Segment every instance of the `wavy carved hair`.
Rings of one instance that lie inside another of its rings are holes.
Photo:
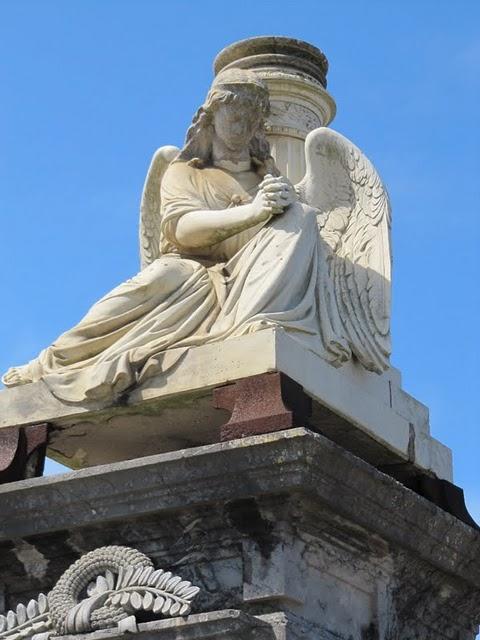
[[[270,107],[268,92],[257,86],[249,84],[234,84],[227,86],[213,87],[208,94],[205,102],[197,111],[187,132],[184,146],[175,161],[184,161],[191,165],[201,168],[212,164],[212,151],[214,131],[213,115],[220,104],[232,104],[236,102],[242,102],[251,108],[259,110],[261,120],[260,125],[250,142],[249,147],[250,156],[256,172],[262,176],[268,173],[276,176],[280,173],[270,152],[270,146],[265,134],[265,120],[269,113]]]

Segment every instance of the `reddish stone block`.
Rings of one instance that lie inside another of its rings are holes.
[[[214,407],[231,411],[230,420],[220,429],[220,440],[224,441],[254,435],[276,431],[299,426],[306,426],[307,419],[311,414],[311,400],[304,392],[302,387],[283,373],[275,372],[262,374],[241,379],[228,386],[220,387],[214,390]]]
[[[24,427],[13,427],[0,430],[0,484],[6,483],[42,475],[44,466],[48,435],[48,424],[41,424]]]

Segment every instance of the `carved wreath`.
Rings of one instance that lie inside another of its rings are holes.
[[[86,554],[68,568],[48,595],[40,594],[37,600],[32,599],[27,605],[19,604],[15,611],[11,610],[5,615],[0,615],[0,640],[18,640],[42,634],[45,639],[51,632],[58,635],[81,633],[118,626],[123,630],[136,630],[136,615],[142,611],[142,618],[183,616],[190,612],[192,601],[200,590],[190,582],[161,569],[155,570],[150,559],[142,553],[132,548],[119,546],[100,547]]]

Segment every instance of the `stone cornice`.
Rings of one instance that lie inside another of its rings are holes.
[[[315,501],[358,526],[379,536],[389,544],[412,551],[429,563],[480,588],[480,534],[325,438],[302,428],[148,457],[76,472],[71,474],[23,481],[0,487],[0,539],[7,540],[110,521],[119,521],[144,515],[273,494],[295,494]]]

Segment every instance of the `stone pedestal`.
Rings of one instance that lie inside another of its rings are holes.
[[[392,368],[380,376],[368,372],[353,360],[337,370],[281,329],[267,329],[249,335],[185,350],[182,354],[166,352],[163,363],[166,372],[148,380],[112,406],[89,403],[74,405],[57,400],[42,382],[0,391],[0,428],[46,423],[50,425],[48,452],[51,457],[72,468],[81,468],[220,441],[224,425],[232,422],[231,411],[235,413],[233,420],[244,421],[248,404],[258,403],[247,419],[262,416],[271,422],[261,430],[270,431],[290,426],[309,426],[376,466],[413,474],[422,473],[448,481],[452,480],[451,450],[430,436],[428,409],[402,389],[399,371]],[[255,385],[243,382],[251,391],[243,401],[244,407],[239,418],[240,405],[229,405],[225,393],[232,399],[233,390],[215,391],[257,375],[281,373],[290,380],[283,399],[275,400],[272,384],[265,384],[257,389],[264,406],[254,397]],[[310,401],[311,407],[299,406],[304,402],[292,388],[293,383]],[[278,414],[292,409],[294,419],[286,424]],[[270,417],[265,412],[267,403],[274,403]],[[237,436],[259,431],[237,431]],[[298,403],[288,406],[296,394]],[[270,399],[264,403],[267,392]]]
[[[140,624],[137,632],[148,638],[298,638],[406,640],[474,639],[480,615],[480,533],[329,440],[307,429],[298,428],[82,470],[67,475],[21,481],[0,487],[0,566],[5,607],[13,607],[51,589],[65,568],[81,555],[101,545],[127,544],[149,555],[156,566],[173,571],[202,588],[190,617]],[[118,637],[115,629],[88,638]]]

